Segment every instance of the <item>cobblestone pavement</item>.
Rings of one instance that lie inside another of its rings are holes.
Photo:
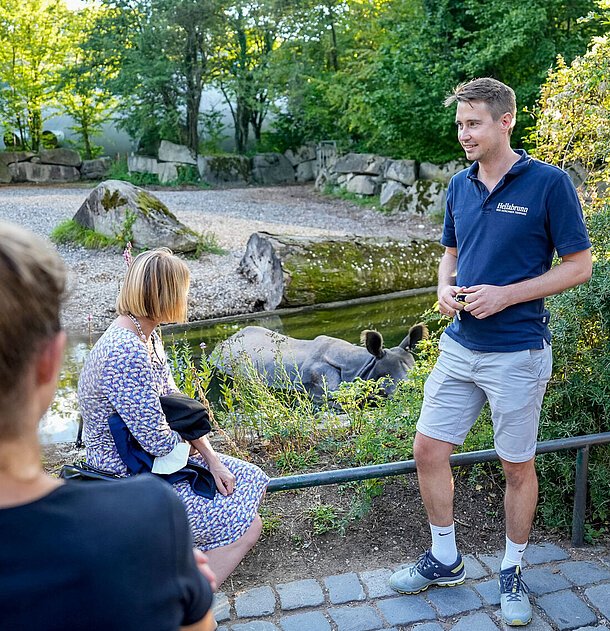
[[[400,595],[390,589],[388,580],[395,567],[331,576],[318,580],[308,578],[284,584],[255,587],[230,595],[221,592],[216,595],[214,613],[219,624],[218,631],[373,631],[382,629],[428,631],[505,631],[509,628],[501,620],[497,574],[504,551],[491,555],[465,556],[466,583],[455,587],[432,587],[417,595]],[[556,544],[529,545],[524,556],[523,577],[529,588],[534,612],[528,631],[563,631],[577,629],[584,631],[610,631],[610,555],[603,551],[595,561],[572,560],[570,554]]]

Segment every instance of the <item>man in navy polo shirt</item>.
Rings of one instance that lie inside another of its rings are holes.
[[[503,618],[509,625],[525,625],[531,618],[531,607],[519,570],[536,508],[538,488],[534,460],[541,403],[552,368],[548,311],[544,307],[544,298],[589,280],[591,273],[590,244],[576,190],[563,170],[531,158],[524,150],[511,150],[510,137],[515,123],[516,105],[514,90],[494,79],[483,77],[458,86],[444,106],[457,102],[456,120],[458,139],[473,166],[457,174],[449,185],[442,243],[447,248],[439,266],[438,297],[440,312],[455,319],[439,340],[440,356],[425,385],[425,394],[414,445],[420,489],[430,522],[433,546],[413,565],[392,575],[390,585],[401,593],[417,593],[432,585],[454,585],[465,581],[464,564],[456,547],[453,517],[453,479],[448,459],[456,444],[462,444],[487,399],[492,412],[495,446],[505,473],[506,550],[499,576]],[[551,269],[554,250],[562,262]]]

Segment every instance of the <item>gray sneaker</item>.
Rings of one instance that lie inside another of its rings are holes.
[[[390,579],[390,587],[397,592],[408,594],[414,594],[426,590],[430,585],[453,586],[463,583],[465,579],[465,570],[461,555],[459,553],[456,562],[449,566],[443,564],[434,557],[430,550],[419,556],[415,564],[393,574]]]
[[[499,584],[501,599],[501,608],[504,621],[509,625],[514,626],[522,626],[528,624],[532,617],[532,610],[528,595],[528,589],[522,577],[520,566],[514,566],[499,572]]]

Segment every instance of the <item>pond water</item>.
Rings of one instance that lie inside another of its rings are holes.
[[[380,300],[361,304],[327,308],[314,308],[286,314],[257,314],[236,320],[213,321],[207,324],[174,327],[163,335],[165,345],[170,345],[173,337],[178,339],[186,335],[195,355],[199,357],[201,342],[205,342],[207,353],[211,352],[217,344],[246,326],[256,324],[297,338],[312,339],[321,334],[342,338],[353,343],[358,343],[362,329],[375,329],[383,334],[385,347],[397,346],[407,334],[410,326],[418,322],[422,313],[436,302],[436,293],[425,293],[405,297]],[[68,346],[56,396],[49,410],[40,423],[39,434],[42,443],[75,441],[78,427],[78,408],[76,390],[79,373],[94,339],[70,339]]]

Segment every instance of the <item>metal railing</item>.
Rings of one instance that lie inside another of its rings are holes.
[[[536,455],[571,449],[577,449],[576,462],[574,503],[572,525],[572,545],[582,547],[584,539],[584,525],[586,501],[589,452],[590,446],[610,443],[610,432],[537,442]],[[416,465],[414,460],[398,462],[296,475],[271,479],[267,489],[271,492],[334,484],[400,475],[416,472]],[[499,460],[496,450],[490,449],[450,455],[450,466],[469,465]]]

